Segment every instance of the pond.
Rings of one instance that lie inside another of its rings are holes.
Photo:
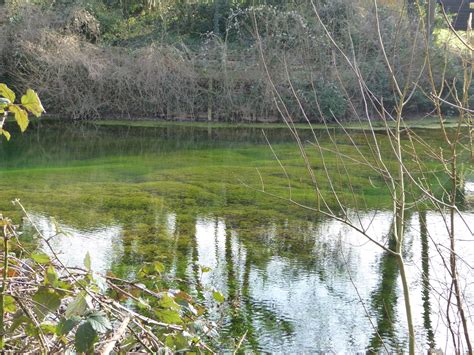
[[[3,214],[19,219],[20,213],[8,202],[19,197],[39,227],[47,236],[54,233],[52,216],[67,234],[52,240],[67,265],[81,265],[86,252],[90,253],[94,270],[136,280],[140,268],[147,262],[161,261],[174,279],[170,287],[183,287],[210,306],[209,316],[216,321],[220,334],[218,350],[230,350],[246,334],[243,349],[261,352],[329,352],[404,351],[408,345],[402,292],[396,261],[345,224],[296,206],[287,200],[291,189],[293,200],[311,207],[317,204],[309,176],[290,132],[284,128],[265,129],[246,127],[219,128],[173,125],[154,127],[109,126],[44,123],[34,125],[23,135],[16,132],[10,142],[0,143],[0,186],[2,197],[0,204]],[[418,351],[434,347],[449,351],[443,313],[446,275],[441,256],[446,256],[447,234],[442,215],[428,208],[419,211],[412,207],[408,212],[405,258],[408,264],[412,292]],[[343,204],[358,222],[377,240],[384,242],[389,238],[392,220],[390,198],[378,174],[351,159],[342,172],[340,163],[328,147],[326,165]],[[315,138],[324,147],[336,142],[339,152],[349,157],[355,149],[344,132],[303,131],[302,142],[309,151]],[[463,280],[472,280],[473,270],[468,261],[473,259],[472,235],[464,223],[457,217],[457,237],[463,260],[460,266]],[[460,203],[467,224],[474,225],[474,210],[468,197]],[[365,132],[353,131],[350,136],[360,151],[369,155],[370,151],[363,143]],[[440,131],[426,130],[417,133],[433,145],[440,145]],[[212,287],[225,294],[226,302],[219,309],[212,300]],[[318,179],[322,180],[325,174],[315,153],[310,160]],[[384,134],[378,133],[382,151],[391,149]],[[465,289],[467,298],[474,301],[473,287]],[[472,183],[467,181],[465,191],[472,194]],[[320,188],[325,191],[332,187],[321,181]],[[210,267],[210,272],[202,273],[202,267]],[[328,197],[329,204],[338,202]]]

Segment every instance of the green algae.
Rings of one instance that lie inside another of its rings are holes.
[[[178,286],[203,299],[202,278],[197,269],[203,242],[198,240],[200,225],[215,226],[206,238],[219,240],[219,226],[225,225],[225,253],[216,268],[225,274],[215,286],[223,288],[232,306],[226,314],[222,333],[224,348],[232,348],[232,341],[247,330],[249,335],[248,350],[262,351],[257,335],[262,331],[288,337],[294,336],[293,324],[267,304],[258,300],[252,294],[252,275],[258,272],[267,283],[273,276],[265,271],[277,260],[285,260],[294,277],[317,271],[323,282],[346,272],[343,267],[326,270],[328,261],[340,258],[315,230],[325,219],[313,210],[299,208],[288,201],[289,197],[309,207],[317,207],[317,200],[313,185],[300,153],[288,131],[280,128],[267,129],[266,134],[272,145],[271,150],[258,127],[214,127],[210,130],[206,127],[181,125],[143,126],[98,125],[64,126],[60,122],[33,126],[25,135],[14,134],[11,143],[2,142],[0,146],[0,187],[2,194],[0,209],[20,222],[20,213],[8,202],[19,197],[28,211],[41,216],[54,217],[63,224],[81,231],[90,231],[109,226],[121,226],[120,247],[114,251],[114,260],[109,271],[124,277],[135,276],[143,263],[160,260],[176,279],[167,282],[170,287]],[[391,199],[384,180],[379,174],[355,161],[364,156],[372,162],[371,147],[367,145],[365,133],[355,130],[350,134],[360,153],[343,132],[318,132],[318,141],[324,149],[324,166],[320,151],[312,144],[313,134],[303,129],[301,137],[319,188],[329,206],[337,213],[339,203],[330,191],[335,188],[343,205],[357,211],[391,210]],[[426,170],[432,171],[433,185],[446,180],[437,162],[417,147]],[[377,139],[388,169],[396,169],[397,165],[385,134],[377,133]],[[437,147],[442,143],[440,132],[434,130],[416,132],[431,145]],[[382,269],[381,275],[393,283],[394,273],[385,275]],[[340,158],[331,142],[336,140],[338,153],[350,158]],[[419,192],[409,196],[409,202],[419,199]],[[394,325],[385,321],[380,326],[389,329]],[[406,138],[405,148],[408,153],[411,148]],[[385,297],[385,291],[381,289],[377,297]],[[416,169],[416,164],[409,162],[410,168]],[[325,168],[331,179],[330,185]]]
[[[14,135],[12,142],[0,146],[1,162],[0,183],[3,195],[2,208],[9,212],[8,201],[20,197],[30,209],[51,213],[69,223],[80,220],[84,210],[99,224],[126,218],[142,218],[142,214],[157,206],[165,206],[173,210],[192,209],[204,214],[249,215],[265,213],[280,218],[290,209],[292,216],[308,218],[314,213],[295,208],[287,201],[289,197],[310,207],[316,207],[314,188],[302,158],[287,130],[275,129],[267,132],[278,162],[260,132],[251,128],[215,129],[212,134],[201,128],[167,126],[162,128],[137,127],[133,128],[107,127],[92,128],[88,125],[74,129],[56,124],[43,127],[36,127],[24,136]],[[337,207],[331,188],[337,189],[340,200],[348,207],[370,209],[390,208],[391,202],[389,193],[382,178],[375,172],[351,159],[361,159],[360,154],[370,157],[370,149],[365,142],[366,135],[354,132],[351,137],[358,144],[359,154],[344,134],[334,135],[339,154],[350,157],[344,160],[335,153],[328,135],[321,135],[322,145],[328,148],[324,153],[324,166],[319,150],[307,142],[306,148],[318,186],[330,207]],[[396,169],[396,161],[385,136],[380,134],[379,143],[388,169]],[[427,161],[427,169],[435,170],[436,162]],[[436,141],[436,135],[428,135],[428,139]],[[327,179],[326,170],[330,173],[331,185]],[[309,141],[312,135],[302,136]]]

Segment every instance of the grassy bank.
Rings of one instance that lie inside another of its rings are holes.
[[[168,127],[177,126],[203,128],[244,128],[267,129],[284,129],[289,127],[284,123],[257,123],[253,122],[249,123],[237,122],[238,123],[220,122],[176,121],[145,119],[139,119],[137,120],[101,120],[87,121],[84,123],[100,126],[115,126],[138,127]],[[385,123],[381,121],[374,121],[370,122],[366,121],[358,122],[348,121],[350,122],[344,122],[340,125],[335,123],[322,124],[324,123],[313,123],[309,124],[303,123],[296,123],[295,128],[306,130],[312,129],[317,130],[324,130],[328,128],[341,128],[353,130],[364,130],[373,129],[381,131],[386,129]],[[440,129],[440,123],[438,118],[429,117],[423,118],[415,118],[405,121],[406,128],[414,129]],[[448,118],[444,121],[446,128],[456,128],[459,122],[458,119],[454,118]],[[395,123],[391,122],[388,127],[394,127]]]

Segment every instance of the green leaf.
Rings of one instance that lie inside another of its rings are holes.
[[[55,334],[57,329],[56,325],[49,323],[44,323],[40,324],[40,326],[41,330],[42,328],[43,333],[48,334]]]
[[[86,295],[87,295],[85,291],[81,291],[76,297],[73,301],[68,304],[65,314],[66,317],[69,318],[73,316],[80,316],[84,314],[87,309],[87,304]]]
[[[0,85],[0,96],[2,96],[10,101],[10,103],[14,103],[16,95],[15,94],[12,90],[8,88],[6,84],[2,83]]]
[[[188,339],[184,336],[182,334],[178,333],[179,334],[168,335],[165,340],[165,345],[170,348],[177,351],[181,350],[181,351],[186,349],[189,347],[189,343]],[[189,354],[189,351],[185,353]]]
[[[224,296],[221,292],[217,291],[214,291],[213,294],[213,298],[219,303],[221,303],[225,301],[225,297]]]
[[[161,308],[169,309],[180,310],[181,308],[179,304],[177,304],[173,298],[166,294],[162,296],[158,303]]]
[[[17,306],[16,308],[16,303],[14,298],[10,296],[6,295],[4,298],[4,311],[8,313],[12,313],[16,312]]]
[[[8,106],[9,111],[13,113],[16,121],[18,125],[20,128],[21,132],[24,132],[28,126],[29,122],[28,117],[28,113],[17,105],[12,105],[12,104]]]
[[[85,353],[89,352],[93,353],[93,347],[94,343],[98,340],[97,332],[93,328],[89,322],[85,322],[79,326],[76,332],[75,337],[75,347],[77,351]]]
[[[209,267],[200,265],[200,269],[202,273],[206,273],[211,271],[212,269]]]
[[[11,136],[9,132],[3,129],[0,129],[0,135],[4,135],[8,142],[10,140]]]
[[[33,309],[39,320],[43,320],[48,314],[56,311],[60,307],[62,297],[56,292],[52,290],[42,286],[37,291],[32,298],[35,303],[34,304]]]
[[[81,318],[77,316],[75,316],[68,319],[64,318],[61,319],[57,326],[56,330],[56,334],[59,336],[63,335],[67,335],[73,328],[81,322]]]
[[[25,95],[22,96],[21,101],[22,105],[30,112],[37,117],[40,117],[43,112],[45,112],[45,111],[37,94],[34,90],[30,89],[28,89]]]
[[[165,271],[165,265],[160,262],[155,262],[153,265],[154,271],[158,273],[161,273]]]
[[[84,259],[84,265],[88,271],[91,271],[91,260],[89,252],[87,252]]]
[[[180,315],[178,311],[170,309],[160,309],[155,311],[155,313],[158,319],[163,322],[169,324],[181,324],[182,320]]]
[[[144,299],[140,297],[137,302],[135,302],[136,305],[139,309],[144,310],[149,310],[151,308],[149,304],[148,300]]]
[[[103,333],[107,331],[112,329],[112,326],[109,320],[105,315],[104,313],[100,312],[95,312],[90,314],[87,318],[87,320],[91,325],[94,330],[100,333]]]
[[[32,255],[31,253],[31,258],[35,261],[40,264],[48,264],[51,262],[50,258],[47,254],[43,253],[33,253]]]
[[[31,322],[26,322],[26,324],[24,326],[24,331],[28,336],[33,337],[38,337],[39,331],[39,327],[38,329],[37,325],[30,321]]]
[[[58,283],[58,276],[53,266],[51,264],[46,271],[45,280],[45,285],[49,285],[48,284],[54,287],[57,287]]]

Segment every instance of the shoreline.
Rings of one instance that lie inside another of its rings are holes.
[[[215,129],[236,128],[273,129],[288,129],[287,125],[283,122],[229,122],[207,121],[185,120],[173,120],[146,118],[124,119],[105,118],[94,120],[83,120],[79,121],[67,120],[63,120],[57,115],[46,116],[40,121],[49,122],[64,122],[77,123],[101,126],[120,126],[150,128],[171,127],[171,126]],[[334,123],[328,123],[328,124],[313,122],[311,124],[298,122],[293,125],[298,129],[314,130],[333,129],[368,130],[373,129],[379,131],[385,130],[386,127],[383,121],[365,121],[347,121],[340,124]],[[409,118],[404,121],[407,128],[414,129],[440,129],[439,119],[436,117],[424,117],[422,118]],[[457,127],[459,121],[456,117],[445,118],[445,128],[451,128]],[[39,120],[34,119],[31,123],[37,123]],[[392,121],[388,125],[392,127]]]

